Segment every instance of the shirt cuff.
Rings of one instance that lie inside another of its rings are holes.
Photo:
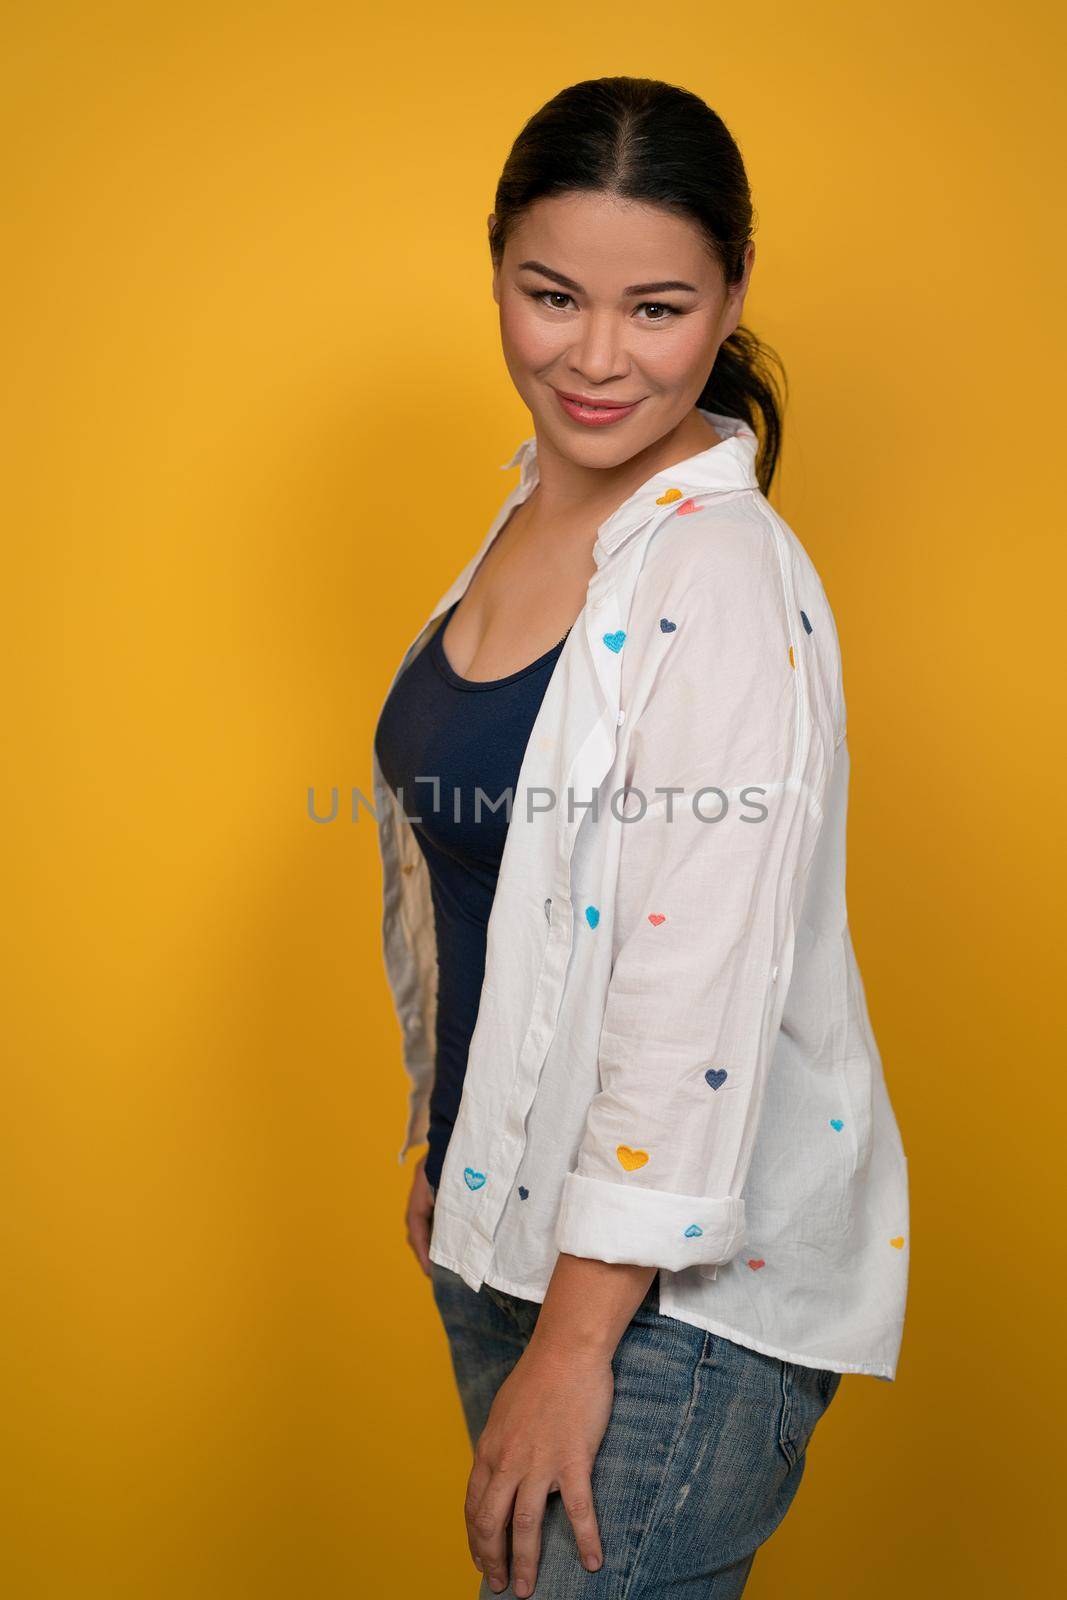
[[[745,1242],[745,1208],[742,1199],[692,1196],[645,1188],[627,1188],[624,1184],[595,1179],[571,1171],[565,1178],[556,1226],[555,1244],[560,1252],[612,1262],[645,1265],[676,1271],[700,1265],[704,1277],[715,1277],[710,1267],[730,1261]]]

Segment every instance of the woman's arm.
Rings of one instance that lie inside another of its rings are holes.
[[[549,1356],[560,1358],[579,1355],[610,1361],[621,1338],[643,1300],[658,1269],[642,1265],[620,1264],[560,1253],[530,1342]]]
[[[662,577],[638,590],[627,642],[641,640],[630,689],[626,778],[636,805],[626,807],[610,899],[611,971],[599,1036],[598,1079],[572,1169],[565,1179],[554,1239],[558,1250],[578,1256],[714,1275],[740,1251],[747,1233],[743,1196],[791,971],[808,870],[815,852],[833,749],[820,670],[801,623],[791,552],[767,515],[748,503],[708,516],[693,558],[681,561],[665,546]],[[659,634],[659,615],[674,623],[666,635]]]

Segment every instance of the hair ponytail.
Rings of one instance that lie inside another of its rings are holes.
[[[720,346],[712,372],[698,402],[706,410],[741,418],[753,428],[759,440],[756,463],[757,479],[764,494],[769,493],[780,454],[786,377],[778,354],[742,324]]]

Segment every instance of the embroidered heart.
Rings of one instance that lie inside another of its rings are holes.
[[[890,1239],[890,1244],[894,1247],[900,1249],[903,1247],[905,1241],[903,1235]]]
[[[518,1191],[520,1199],[524,1200],[528,1198],[529,1194],[529,1190],[520,1184]]]
[[[715,1090],[721,1087],[728,1075],[726,1069],[707,1069],[704,1074],[706,1082]]]
[[[830,1119],[830,1125],[837,1131],[841,1131],[844,1125],[842,1119],[834,1118],[836,1119]]]
[[[667,633],[675,631],[677,627],[676,623],[665,618],[660,618],[660,627],[662,632]]]
[[[660,505],[670,504],[682,498],[682,491],[676,488],[670,488],[661,496],[657,498],[656,503]]]
[[[612,633],[607,633],[602,636],[604,644],[615,653],[618,653],[622,647],[626,637],[625,631],[620,629]]]
[[[791,645],[789,646],[788,656],[791,667],[795,668],[795,663],[793,649]]]
[[[585,914],[589,927],[595,929],[600,919],[600,910],[596,907],[591,905],[586,907]]]
[[[415,865],[412,863],[402,865],[401,869],[402,873],[406,875],[412,873],[415,869]]]
[[[464,1178],[467,1185],[471,1190],[476,1190],[481,1188],[486,1182],[486,1175],[467,1166],[464,1171]]]
[[[746,1264],[748,1265],[750,1269],[757,1270],[765,1266],[765,1261],[762,1257],[758,1259],[749,1259]]]
[[[803,624],[807,633],[811,634],[813,630],[812,625],[805,612],[801,609],[800,614]]]
[[[687,1237],[694,1237],[701,1236],[703,1231],[697,1224],[692,1224],[686,1228],[684,1236]]]
[[[691,498],[686,500],[676,507],[676,514],[680,515],[685,514],[690,514],[698,510],[696,503]]]
[[[647,918],[653,926],[660,926],[666,919],[664,914],[650,913]]]
[[[624,1168],[628,1171],[636,1170],[646,1164],[649,1159],[649,1155],[646,1151],[634,1149],[625,1145],[619,1145],[617,1149],[617,1157]]]

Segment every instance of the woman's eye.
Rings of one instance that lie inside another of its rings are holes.
[[[545,305],[548,300],[561,300],[566,301],[571,299],[571,296],[562,291],[535,291],[531,294],[533,299]],[[550,309],[564,309],[561,307],[555,306],[551,306]]]
[[[566,305],[558,302],[569,302],[573,304],[572,298],[568,293],[561,291],[540,290],[542,291],[529,291],[533,300],[549,309],[561,311],[567,309]],[[679,308],[663,302],[643,302],[635,309],[654,313],[643,319],[653,323],[666,322],[678,314]]]

